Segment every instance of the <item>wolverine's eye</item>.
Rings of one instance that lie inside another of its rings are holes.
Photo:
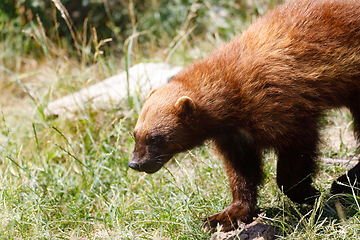
[[[148,135],[150,134],[146,135],[146,142],[149,146],[150,144],[152,145],[156,145],[160,143],[162,138],[160,137],[162,136],[154,135]]]
[[[155,136],[152,136],[148,134],[147,136],[146,134],[146,142],[147,144],[151,144],[155,143],[156,139],[155,140]]]

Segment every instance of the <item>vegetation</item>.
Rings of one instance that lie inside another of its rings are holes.
[[[148,175],[130,170],[126,166],[134,144],[131,133],[141,106],[130,107],[125,102],[120,109],[109,111],[99,111],[92,109],[79,113],[72,120],[64,117],[48,118],[43,112],[50,101],[100,81],[125,69],[125,62],[132,64],[149,61],[166,61],[175,65],[185,65],[197,58],[205,56],[214,48],[238,34],[260,15],[283,1],[277,0],[230,1],[160,0],[144,1],[128,0],[74,1],[2,0],[0,4],[0,228],[0,239],[209,239],[210,233],[204,232],[201,226],[203,218],[226,207],[231,201],[227,180],[221,163],[208,145],[180,155],[156,174]],[[327,191],[334,178],[344,173],[344,169],[338,166],[322,165],[323,170],[315,183],[323,193],[316,206],[302,206],[294,204],[285,197],[275,183],[276,158],[271,151],[265,154],[265,166],[266,180],[260,191],[259,206],[273,222],[278,236],[283,239],[360,239],[359,196],[332,196]],[[346,112],[332,112],[325,121],[333,128],[340,131],[338,145],[322,145],[321,155],[325,157],[352,157],[357,149],[343,138],[351,127],[351,119]],[[76,11],[87,12],[80,18],[75,20]],[[72,2],[81,2],[76,6],[70,6]],[[139,105],[141,101],[132,101]],[[325,128],[325,134],[331,131]]]

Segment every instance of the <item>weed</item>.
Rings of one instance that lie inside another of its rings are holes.
[[[44,114],[44,108],[48,102],[98,82],[140,61],[167,61],[173,64],[185,65],[197,58],[204,56],[221,43],[237,35],[261,14],[282,1],[271,0],[237,1],[145,1],[143,5],[138,1],[121,1],[126,16],[130,16],[129,26],[116,24],[117,18],[111,0],[102,2],[109,20],[104,27],[107,31],[97,28],[88,20],[72,25],[60,1],[50,1],[59,5],[50,5],[54,28],[47,29],[49,19],[40,14],[23,25],[21,15],[10,15],[0,10],[0,217],[0,239],[48,239],[52,238],[75,239],[209,239],[211,233],[205,233],[202,228],[202,219],[211,214],[220,211],[230,203],[231,199],[228,183],[222,164],[214,155],[209,144],[177,156],[156,174],[150,175],[129,170],[127,165],[134,143],[131,134],[141,103],[129,96],[113,110],[101,111],[87,107],[70,120],[63,117],[49,119]],[[331,196],[327,191],[334,178],[342,173],[344,169],[325,165],[315,184],[323,193],[315,206],[300,206],[289,201],[275,183],[276,157],[272,151],[265,153],[265,182],[260,188],[259,207],[272,220],[279,238],[286,239],[358,239],[360,234],[359,197],[355,195]],[[321,150],[323,156],[351,156],[355,151],[343,135],[351,125],[351,120],[343,112],[328,118],[329,123],[338,121],[342,133],[341,144],[334,147],[324,145]],[[69,40],[62,37],[64,26],[73,32]],[[62,11],[68,21],[68,25],[57,25],[63,23]],[[111,34],[103,36],[108,30]]]

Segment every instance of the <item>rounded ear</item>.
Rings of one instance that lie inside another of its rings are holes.
[[[181,97],[180,97],[175,104],[175,108],[178,116],[182,119],[189,121],[192,117],[196,111],[196,105],[193,100],[189,97],[185,96]]]
[[[156,90],[157,89],[153,89],[148,95],[146,98],[147,100]]]

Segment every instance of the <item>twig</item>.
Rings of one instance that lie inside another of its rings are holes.
[[[344,159],[340,159],[324,158],[321,157],[318,159],[326,164],[331,164],[346,165],[350,168],[354,167],[359,161],[359,159],[358,158],[348,159],[350,160]]]

